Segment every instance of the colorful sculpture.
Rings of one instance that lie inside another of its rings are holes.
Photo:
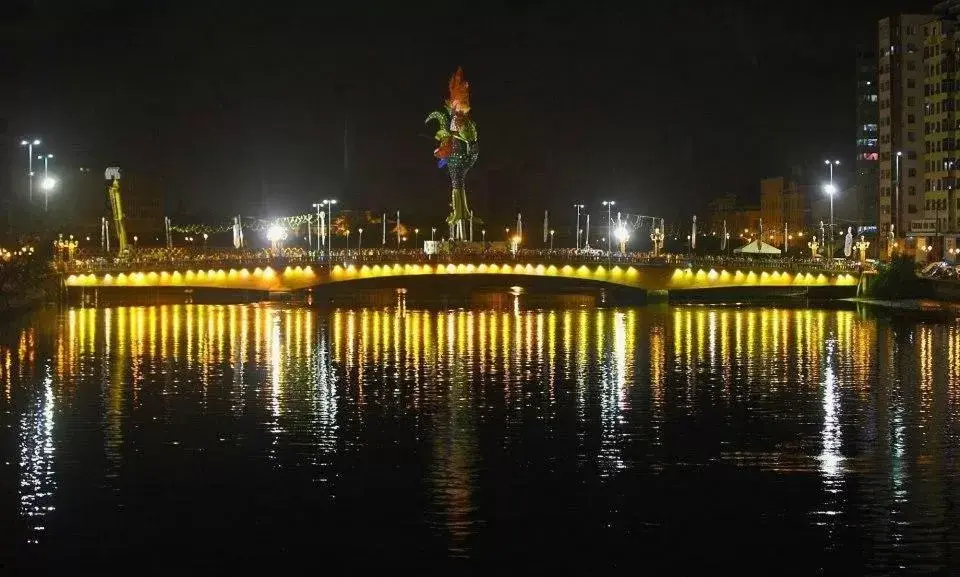
[[[478,143],[476,126],[470,117],[469,85],[463,78],[463,70],[459,67],[449,82],[449,96],[445,103],[444,109],[430,113],[425,122],[438,121],[439,127],[435,134],[437,146],[433,152],[440,168],[447,168],[452,183],[451,200],[451,213],[447,219],[450,229],[450,238],[454,240],[472,240],[473,212],[469,209],[465,185],[465,176],[478,157]]]

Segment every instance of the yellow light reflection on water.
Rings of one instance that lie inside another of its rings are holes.
[[[580,424],[599,423],[603,475],[629,465],[627,446],[647,437],[656,446],[670,440],[663,433],[667,418],[690,418],[709,398],[751,411],[751,419],[772,419],[788,430],[811,405],[817,421],[795,428],[796,443],[779,446],[776,458],[802,445],[804,461],[777,461],[779,467],[796,467],[821,476],[829,492],[849,490],[840,481],[857,462],[842,460],[848,445],[863,440],[846,428],[867,413],[872,421],[868,439],[882,438],[875,450],[888,451],[902,488],[916,458],[935,458],[931,443],[956,424],[960,389],[960,330],[956,324],[918,324],[899,329],[849,311],[695,307],[520,309],[513,298],[494,307],[466,310],[408,310],[403,298],[387,307],[325,310],[275,305],[171,305],[64,311],[52,340],[37,336],[35,327],[25,328],[0,345],[0,372],[5,410],[23,393],[13,383],[40,382],[49,362],[51,387],[33,399],[32,428],[71,404],[58,402],[96,379],[94,393],[102,395],[99,413],[108,474],[117,475],[136,435],[130,419],[154,403],[173,413],[174,403],[197,402],[197,419],[203,419],[223,383],[232,383],[229,414],[238,419],[260,411],[277,440],[292,434],[301,408],[330,432],[317,445],[340,451],[330,438],[368,416],[363,403],[388,407],[392,418],[416,418],[420,443],[439,443],[432,466],[443,467],[457,497],[445,500],[445,507],[468,507],[477,427],[502,411],[510,429],[530,417],[524,412],[537,402],[548,401],[536,418],[552,425],[566,414]],[[427,423],[441,422],[446,438],[427,436]],[[596,438],[578,442],[585,455]],[[649,397],[650,413],[637,412]],[[380,383],[389,383],[395,388],[379,391]]]

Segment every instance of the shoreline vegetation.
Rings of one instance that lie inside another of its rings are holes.
[[[42,259],[15,259],[7,263],[0,265],[0,317],[6,317],[12,314],[28,310],[41,303],[46,299],[52,278],[48,269]]]

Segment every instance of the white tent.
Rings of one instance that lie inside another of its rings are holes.
[[[741,247],[734,249],[733,253],[750,254],[759,254],[770,255],[781,254],[781,250],[773,246],[763,242],[752,241],[749,243]]]

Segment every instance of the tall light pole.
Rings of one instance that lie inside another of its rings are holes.
[[[48,209],[49,194],[55,188],[57,184],[57,180],[54,178],[48,176],[43,179],[41,183],[41,187],[44,192],[44,211],[46,212]]]
[[[581,211],[585,206],[582,204],[575,204],[573,205],[576,209],[576,226],[575,230],[577,231],[575,242],[575,248],[578,249],[580,248],[579,242],[580,232],[580,217]]]
[[[48,176],[49,160],[55,156],[51,153],[44,155],[38,155],[37,158],[38,160],[42,159],[44,162],[44,178],[45,180]]]
[[[824,189],[830,197],[830,237],[831,235],[829,246],[830,253],[829,258],[833,259],[833,246],[835,233],[834,226],[834,221],[833,200],[837,190],[834,181],[833,173],[834,167],[840,165],[840,160],[825,160],[824,162],[829,168],[829,185]]]
[[[900,175],[900,164],[903,152],[898,150],[896,154],[895,177],[896,182],[895,187],[895,210],[891,216],[896,215],[896,219],[891,220],[895,223],[894,232],[895,236],[899,232],[901,228],[899,219],[900,215],[900,206],[899,201],[901,184]]]
[[[49,165],[49,160],[55,156],[51,153],[44,155],[37,155],[38,160],[42,159],[44,164],[44,169],[43,178],[41,182],[41,187],[44,192],[44,211],[48,212],[49,194],[57,184],[56,180],[51,178],[48,171]]]
[[[608,231],[607,235],[608,247],[608,254],[610,254],[612,250],[612,207],[615,203],[615,201],[603,201],[602,205],[608,208]]]
[[[482,242],[485,243],[485,240],[486,230],[484,229],[481,230],[482,236]]]
[[[28,199],[32,204],[33,180],[34,173],[32,169],[33,151],[33,146],[39,146],[41,143],[40,139],[25,139],[21,141],[20,145],[27,148],[27,149],[29,184],[29,194]]]
[[[418,242],[419,228],[415,228],[414,230],[415,234],[415,239],[414,248],[416,249],[418,245]]]
[[[362,238],[363,230],[362,228],[358,228],[358,243],[357,247],[358,251],[362,248]]]
[[[322,250],[321,219],[321,215],[322,203],[313,203],[312,207],[316,209],[317,213],[317,253],[319,254]]]
[[[828,244],[829,258],[833,259],[834,215],[834,211],[833,207],[834,203],[834,197],[836,193],[836,187],[833,183],[829,183],[824,186],[824,192],[830,197],[830,222],[829,226],[830,230],[830,240]]]
[[[550,237],[550,247],[551,251],[553,250],[554,246],[554,235],[555,231],[556,230],[552,229],[549,231]]]
[[[328,233],[327,238],[327,256],[328,264],[332,259],[332,206],[338,202],[336,199],[323,199],[322,204],[327,206],[327,211],[328,215],[327,222],[327,229]]]
[[[431,241],[435,241],[435,237],[436,227],[431,227]]]

